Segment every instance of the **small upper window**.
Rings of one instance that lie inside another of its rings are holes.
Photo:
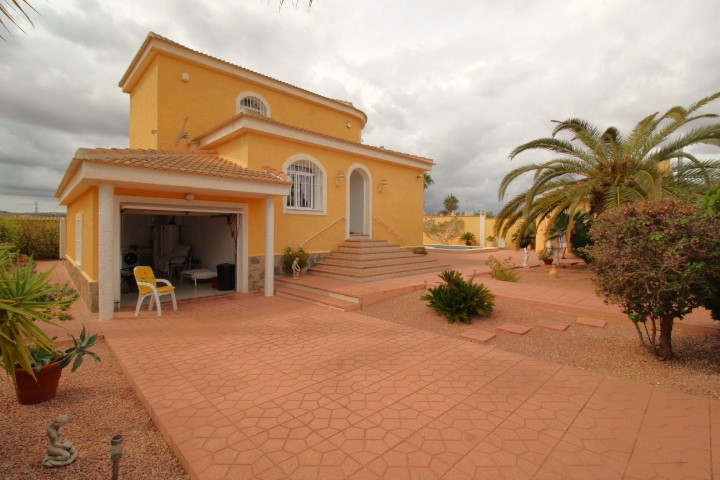
[[[245,108],[256,112],[264,116],[268,116],[268,110],[266,104],[259,98],[255,96],[248,95],[241,98],[238,103],[238,108]]]

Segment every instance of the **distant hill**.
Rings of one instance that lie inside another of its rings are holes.
[[[33,212],[25,213],[9,212],[0,210],[0,216],[6,216],[43,217],[45,218],[50,217],[64,217],[67,215],[63,212],[39,212],[37,213]]]

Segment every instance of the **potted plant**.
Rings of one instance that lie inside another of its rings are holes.
[[[496,237],[492,235],[486,237],[486,241],[487,241],[489,246],[495,246],[495,243]]]
[[[464,242],[466,246],[470,246],[476,243],[477,239],[474,233],[470,232],[464,232],[459,238],[459,242]]]
[[[295,258],[298,258],[299,262],[299,266],[302,273],[305,273],[309,264],[310,254],[301,247],[295,249],[292,247],[287,247],[284,252],[283,265],[285,271],[288,275],[292,276],[292,264]]]
[[[551,265],[553,262],[554,257],[552,248],[546,248],[546,249],[539,251],[538,252],[538,259],[544,263],[546,265]]]
[[[78,297],[77,293],[66,285],[50,283],[51,270],[41,273],[35,272],[35,264],[30,258],[26,261],[12,255],[12,246],[0,246],[0,365],[14,383],[20,404],[37,403],[54,397],[62,368],[72,363],[72,372],[80,366],[85,355],[89,355],[98,361],[100,357],[88,350],[96,343],[97,335],[87,336],[84,327],[79,339],[73,338],[73,346],[63,350],[59,349],[37,323],[41,322],[56,325],[56,320],[63,321],[71,318],[67,310]]]

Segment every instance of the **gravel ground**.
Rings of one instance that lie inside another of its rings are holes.
[[[659,361],[645,348],[640,346],[635,328],[629,320],[625,323],[608,322],[604,329],[572,324],[579,315],[524,304],[505,299],[496,299],[495,311],[491,318],[475,319],[472,324],[450,324],[427,306],[427,302],[419,298],[426,292],[418,291],[373,305],[363,307],[362,314],[452,337],[458,337],[470,329],[480,329],[497,333],[497,337],[486,344],[505,350],[536,358],[643,383],[663,386],[687,393],[720,399],[720,337],[683,333],[676,330],[673,334],[673,347],[676,358],[670,361]],[[537,328],[522,336],[495,331],[499,325],[506,322],[533,325],[544,320],[554,320],[572,323],[566,331],[560,332]],[[559,285],[573,288],[594,289],[590,274],[584,266],[577,266],[560,269]],[[542,268],[522,269],[520,283],[530,284],[548,281],[547,270]],[[482,283],[483,276],[479,276],[475,283]]]
[[[57,396],[53,400],[35,405],[19,405],[12,384],[8,379],[0,379],[0,405],[4,406],[0,419],[0,477],[4,480],[27,479],[88,480],[109,479],[111,475],[111,463],[109,459],[110,438],[117,433],[124,436],[124,452],[120,466],[120,479],[179,480],[189,478],[153,424],[149,415],[135,395],[111,352],[102,341],[95,350],[103,360],[99,363],[87,359],[76,373],[72,374],[69,368],[65,369],[61,378]],[[69,421],[64,430],[63,439],[74,442],[79,452],[78,459],[69,466],[58,468],[44,468],[41,463],[48,444],[46,433],[47,424],[60,414],[69,415]]]

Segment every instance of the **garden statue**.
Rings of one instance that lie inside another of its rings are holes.
[[[300,262],[299,257],[295,257],[293,261],[291,266],[293,274],[293,278],[295,279],[299,279],[300,277],[300,271],[301,269],[299,264]]]
[[[557,265],[552,265],[550,270],[549,273],[550,277],[553,278],[558,278],[558,272],[556,266]]]
[[[526,268],[529,267],[529,262],[530,252],[528,246],[525,246],[524,249],[523,264],[522,266]]]
[[[64,425],[68,422],[68,416],[64,415],[60,415],[53,420],[48,426],[47,430],[47,434],[50,444],[47,450],[47,454],[43,460],[44,467],[55,467],[69,465],[77,458],[77,451],[72,442],[66,441],[62,442],[62,433]]]

